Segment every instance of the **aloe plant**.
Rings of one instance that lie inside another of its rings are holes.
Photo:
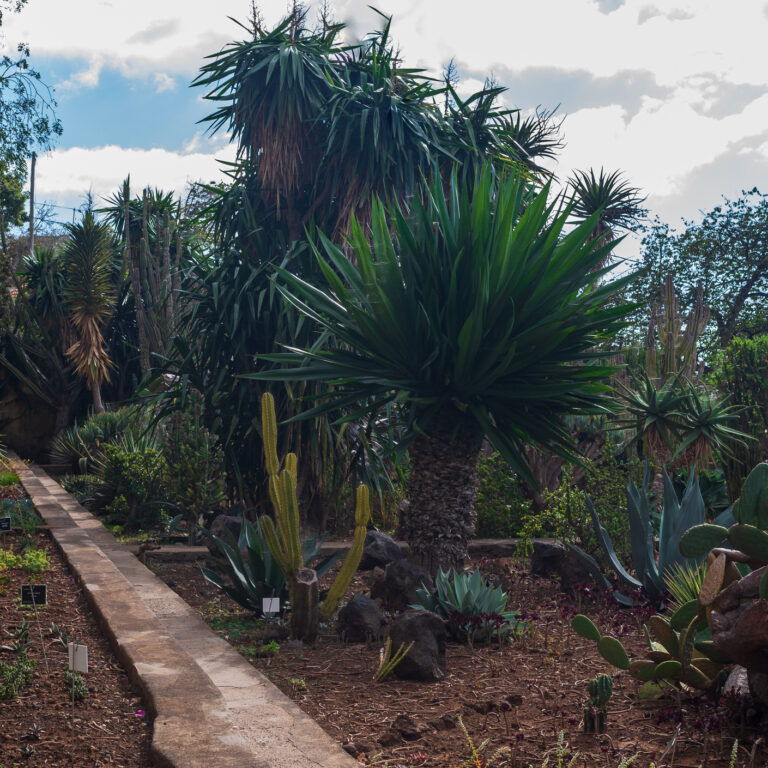
[[[646,595],[655,602],[661,602],[666,592],[665,575],[675,564],[682,565],[687,559],[679,550],[681,538],[688,529],[705,521],[705,506],[694,471],[692,471],[680,500],[668,475],[664,470],[664,496],[659,535],[658,560],[654,546],[654,532],[648,494],[650,471],[647,463],[640,490],[630,479],[627,490],[627,506],[630,524],[630,537],[632,564],[637,577],[630,574],[617,556],[611,538],[601,523],[591,500],[587,496],[587,505],[598,540],[612,569],[616,574],[622,586],[630,591],[643,590]],[[595,560],[576,545],[567,545],[589,569],[595,579],[606,587],[610,587],[614,598],[622,604],[632,605],[632,598],[613,588]],[[703,555],[693,559],[701,560]]]

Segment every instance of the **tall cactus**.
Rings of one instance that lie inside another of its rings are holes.
[[[300,534],[300,519],[297,494],[297,480],[298,464],[296,454],[288,453],[281,471],[277,450],[277,428],[274,398],[270,393],[265,393],[261,400],[262,432],[266,468],[269,480],[269,493],[276,521],[267,516],[262,517],[260,523],[265,540],[275,560],[284,574],[293,607],[301,604],[306,621],[293,615],[291,624],[294,635],[300,639],[314,637],[316,633],[317,602],[316,589],[299,599],[296,590],[309,583],[306,572],[300,581],[299,572],[305,572]],[[367,525],[370,519],[370,493],[368,487],[363,484],[357,487],[354,541],[336,578],[319,610],[319,616],[324,622],[330,619],[358,567],[362,554]]]
[[[320,619],[327,622],[331,617],[336,607],[346,591],[357,569],[361,559],[367,530],[367,524],[370,518],[370,493],[367,485],[361,484],[357,487],[356,500],[354,541],[334,582],[320,608]]]
[[[693,307],[686,320],[684,332],[682,328],[682,319],[671,273],[665,279],[662,308],[655,304],[652,308],[647,339],[646,367],[649,377],[663,384],[669,378],[681,372],[689,379],[694,375],[698,356],[697,347],[699,338],[706,328],[710,315],[710,309],[703,302],[703,283],[699,281]],[[660,350],[655,347],[657,337]]]

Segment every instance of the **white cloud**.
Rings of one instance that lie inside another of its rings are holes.
[[[188,181],[209,181],[219,179],[221,172],[217,160],[232,160],[233,150],[228,145],[212,154],[197,152],[174,152],[163,149],[133,149],[110,145],[96,148],[76,147],[64,150],[57,150],[38,158],[36,177],[36,195],[39,200],[57,201],[61,204],[76,206],[80,204],[86,192],[90,189],[98,200],[115,192],[126,177],[130,175],[132,189],[139,190],[148,185],[182,193]]]
[[[161,72],[154,75],[154,80],[157,94],[176,89],[176,81],[166,73]]]
[[[392,36],[407,63],[437,74],[453,55],[471,75],[459,84],[462,95],[482,85],[482,74],[503,71],[513,75],[539,70],[585,73],[595,78],[610,78],[621,73],[651,73],[634,83],[632,99],[620,90],[588,109],[575,103],[563,126],[567,144],[557,170],[565,178],[574,167],[622,168],[631,182],[640,186],[661,206],[658,212],[688,210],[690,215],[719,201],[688,183],[695,173],[720,159],[754,151],[760,157],[768,152],[764,129],[768,124],[768,76],[764,62],[764,41],[768,33],[768,18],[758,0],[725,3],[718,0],[626,0],[618,6],[595,0],[543,0],[527,4],[489,0],[476,0],[471,5],[457,0],[382,0],[374,5],[393,16]],[[3,18],[9,47],[19,40],[29,40],[34,53],[69,58],[79,67],[64,85],[69,88],[94,86],[105,68],[114,68],[127,76],[148,79],[159,91],[189,82],[208,55],[232,40],[248,35],[228,18],[246,19],[251,0],[219,0],[215,6],[201,0],[138,0],[104,3],[87,0],[34,0],[19,14]],[[54,153],[50,163],[58,175],[50,187],[80,194],[89,186],[91,172],[111,189],[125,175],[127,163],[147,171],[146,182],[174,188],[180,178],[205,176],[212,161],[197,138],[182,152],[157,155],[112,147]],[[337,18],[349,21],[349,38],[361,37],[383,21],[361,0],[336,0]],[[285,13],[287,0],[262,0],[260,4],[269,25]],[[750,165],[740,165],[744,188],[761,184],[765,165],[754,167],[758,178],[748,178]],[[555,77],[551,105],[557,104],[557,81]],[[81,151],[82,168],[72,159]]]

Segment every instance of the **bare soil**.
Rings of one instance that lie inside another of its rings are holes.
[[[645,613],[620,610],[602,594],[572,598],[560,593],[557,581],[530,576],[521,565],[510,560],[495,564],[505,569],[510,582],[508,608],[522,611],[527,623],[521,637],[501,648],[450,644],[447,654],[447,674],[441,682],[425,684],[391,678],[381,684],[372,682],[381,644],[347,644],[340,641],[332,625],[325,629],[314,647],[293,647],[283,636],[274,655],[264,645],[281,632],[256,620],[203,579],[193,564],[153,563],[155,571],[246,657],[364,765],[447,768],[463,765],[484,768],[497,748],[509,747],[511,751],[491,764],[511,768],[539,767],[564,731],[565,753],[580,753],[573,766],[615,768],[623,758],[638,755],[633,765],[684,768],[728,766],[734,739],[739,738],[738,766],[768,767],[766,744],[754,741],[768,732],[765,722],[757,722],[749,707],[673,691],[659,701],[638,700],[638,683],[626,673],[614,670],[598,654],[594,644],[575,635],[570,628],[571,615],[582,611],[592,616],[602,631],[621,638],[631,655],[643,655],[642,625]],[[609,708],[607,733],[595,736],[582,733],[587,681],[601,673],[613,674],[614,692]],[[478,762],[463,762],[471,756],[466,736],[457,723],[459,715],[476,747],[490,739]],[[358,574],[346,597],[368,589],[368,576]],[[550,766],[558,764],[551,753]]]
[[[117,768],[148,768],[151,724],[140,699],[133,692],[127,674],[118,663],[60,553],[46,530],[38,530],[34,537],[36,547],[46,551],[51,566],[37,577],[16,567],[0,575],[0,645],[12,645],[14,631],[26,621],[29,625],[28,657],[36,663],[33,680],[11,701],[0,701],[0,768],[15,766],[69,768],[100,768],[108,765]],[[50,631],[52,624],[62,628],[77,642],[88,646],[89,672],[83,676],[88,689],[87,698],[72,705],[71,689],[65,688],[64,673],[67,663],[67,649]],[[20,586],[32,582],[47,584],[48,604],[34,609],[20,605]],[[20,553],[21,532],[0,534],[0,547]],[[1,650],[0,661],[10,665],[16,660],[16,652]]]

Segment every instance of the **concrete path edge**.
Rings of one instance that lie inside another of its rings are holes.
[[[208,627],[192,609],[121,544],[95,518],[38,466],[13,460],[22,483],[74,574],[110,643],[153,716],[152,760],[157,768],[351,768],[359,764],[340,748],[316,723]]]

